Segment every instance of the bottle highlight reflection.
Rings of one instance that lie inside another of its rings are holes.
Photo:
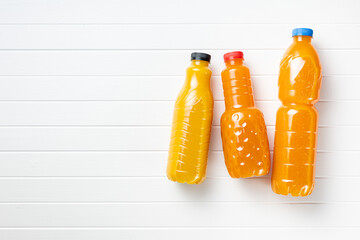
[[[287,50],[280,64],[279,87],[279,97],[283,104],[278,110],[276,119],[274,151],[274,159],[272,177],[272,188],[275,193],[286,195],[290,194],[294,196],[305,196],[310,195],[314,187],[315,173],[315,165],[316,145],[318,122],[318,115],[317,111],[313,105],[318,101],[321,82],[321,67],[318,55],[311,42],[313,31],[308,28],[293,29],[293,43]]]
[[[182,183],[194,184],[198,184],[204,181],[206,174],[207,161],[210,136],[213,112],[213,98],[210,86],[211,71],[208,67],[210,60],[210,55],[203,53],[193,53],[191,56],[191,65],[187,68],[185,83],[180,92],[176,101],[173,118],[172,129],[167,170],[167,175],[170,180]]]
[[[243,178],[266,175],[269,171],[270,167],[270,153],[266,127],[262,113],[255,107],[251,84],[249,69],[243,65],[243,53],[239,51],[227,53],[224,56],[226,67],[221,73],[222,78],[226,108],[221,118],[221,133],[225,162],[230,176],[234,178]]]

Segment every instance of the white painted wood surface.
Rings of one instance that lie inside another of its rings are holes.
[[[360,84],[360,2],[356,0],[298,1],[274,0],[237,1],[233,0],[216,1],[72,0],[53,1],[39,0],[2,0],[0,6],[0,240],[37,239],[41,240],[156,239],[290,239],[360,238],[360,96],[359,92]],[[314,44],[318,50],[323,66],[323,83],[320,102],[316,105],[320,113],[316,181],[314,193],[310,197],[302,198],[279,196],[271,192],[269,177],[241,180],[230,179],[225,168],[221,147],[219,119],[224,109],[220,72],[223,67],[222,54],[231,50],[244,50],[246,64],[251,69],[256,104],[264,113],[268,129],[270,145],[273,146],[275,114],[280,103],[277,98],[277,75],[281,56],[291,42],[291,29],[295,27],[310,27],[314,29]],[[194,51],[203,51],[212,54],[212,88],[215,100],[214,123],[209,156],[207,180],[200,186],[179,185],[166,180],[165,173],[173,103],[184,80],[185,69],[189,63],[189,54]]]

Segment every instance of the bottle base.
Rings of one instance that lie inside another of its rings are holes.
[[[308,196],[312,193],[314,188],[314,184],[297,184],[294,182],[290,180],[282,180],[276,181],[272,180],[272,188],[273,192],[274,192],[281,195],[289,195],[289,194],[295,197],[304,197]]]
[[[205,179],[205,177],[199,177],[199,176],[192,178],[181,178],[177,176],[172,176],[168,174],[167,177],[169,180],[174,182],[188,184],[194,185],[195,184],[201,184]]]

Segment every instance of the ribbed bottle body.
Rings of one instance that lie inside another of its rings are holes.
[[[236,178],[243,178],[266,175],[269,171],[270,167],[270,154],[268,141],[266,127],[263,115],[254,105],[254,99],[249,71],[247,67],[242,65],[242,61],[236,60],[231,64],[227,64],[227,68],[222,73],[222,78],[226,108],[221,118],[221,132],[225,163],[231,177]]]
[[[211,70],[206,66],[198,65],[192,65],[187,70],[187,75],[185,84],[180,93],[176,101],[174,110],[167,170],[167,175],[170,180],[182,183],[195,184],[199,184],[205,179],[212,121],[213,113],[213,99],[210,87]]]
[[[286,195],[290,194],[294,196],[305,196],[310,195],[313,190],[315,181],[315,166],[318,120],[318,113],[314,105],[319,98],[319,94],[321,83],[321,65],[316,51],[311,44],[311,36],[303,36],[301,37],[294,37],[294,42],[289,48],[285,54],[280,66],[279,83],[279,97],[282,102],[282,105],[277,112],[275,131],[274,154],[274,159],[272,177],[272,188],[275,193]]]

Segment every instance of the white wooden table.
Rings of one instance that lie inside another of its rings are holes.
[[[360,15],[360,2],[356,0],[341,1],[321,0],[288,1],[284,0],[229,1],[107,0],[69,0],[49,1],[1,0],[0,5],[0,240],[37,240],[160,239],[172,240],[195,239],[336,239],[359,239],[360,235]],[[223,67],[222,54],[232,50],[243,50],[246,64],[251,70],[257,106],[264,112],[271,146],[273,142],[275,114],[279,104],[277,97],[277,75],[281,57],[291,42],[291,30],[296,27],[309,27],[314,29],[314,44],[318,50],[323,66],[323,83],[320,102],[316,105],[320,114],[316,182],[314,193],[308,198],[283,197],[271,192],[269,177],[243,180],[230,179],[225,168],[221,147],[219,120],[224,108],[220,72]],[[212,85],[215,101],[214,124],[208,163],[208,177],[204,184],[197,186],[181,185],[168,181],[165,175],[173,102],[184,80],[185,70],[192,51],[202,51],[212,54],[211,67],[213,71]]]

